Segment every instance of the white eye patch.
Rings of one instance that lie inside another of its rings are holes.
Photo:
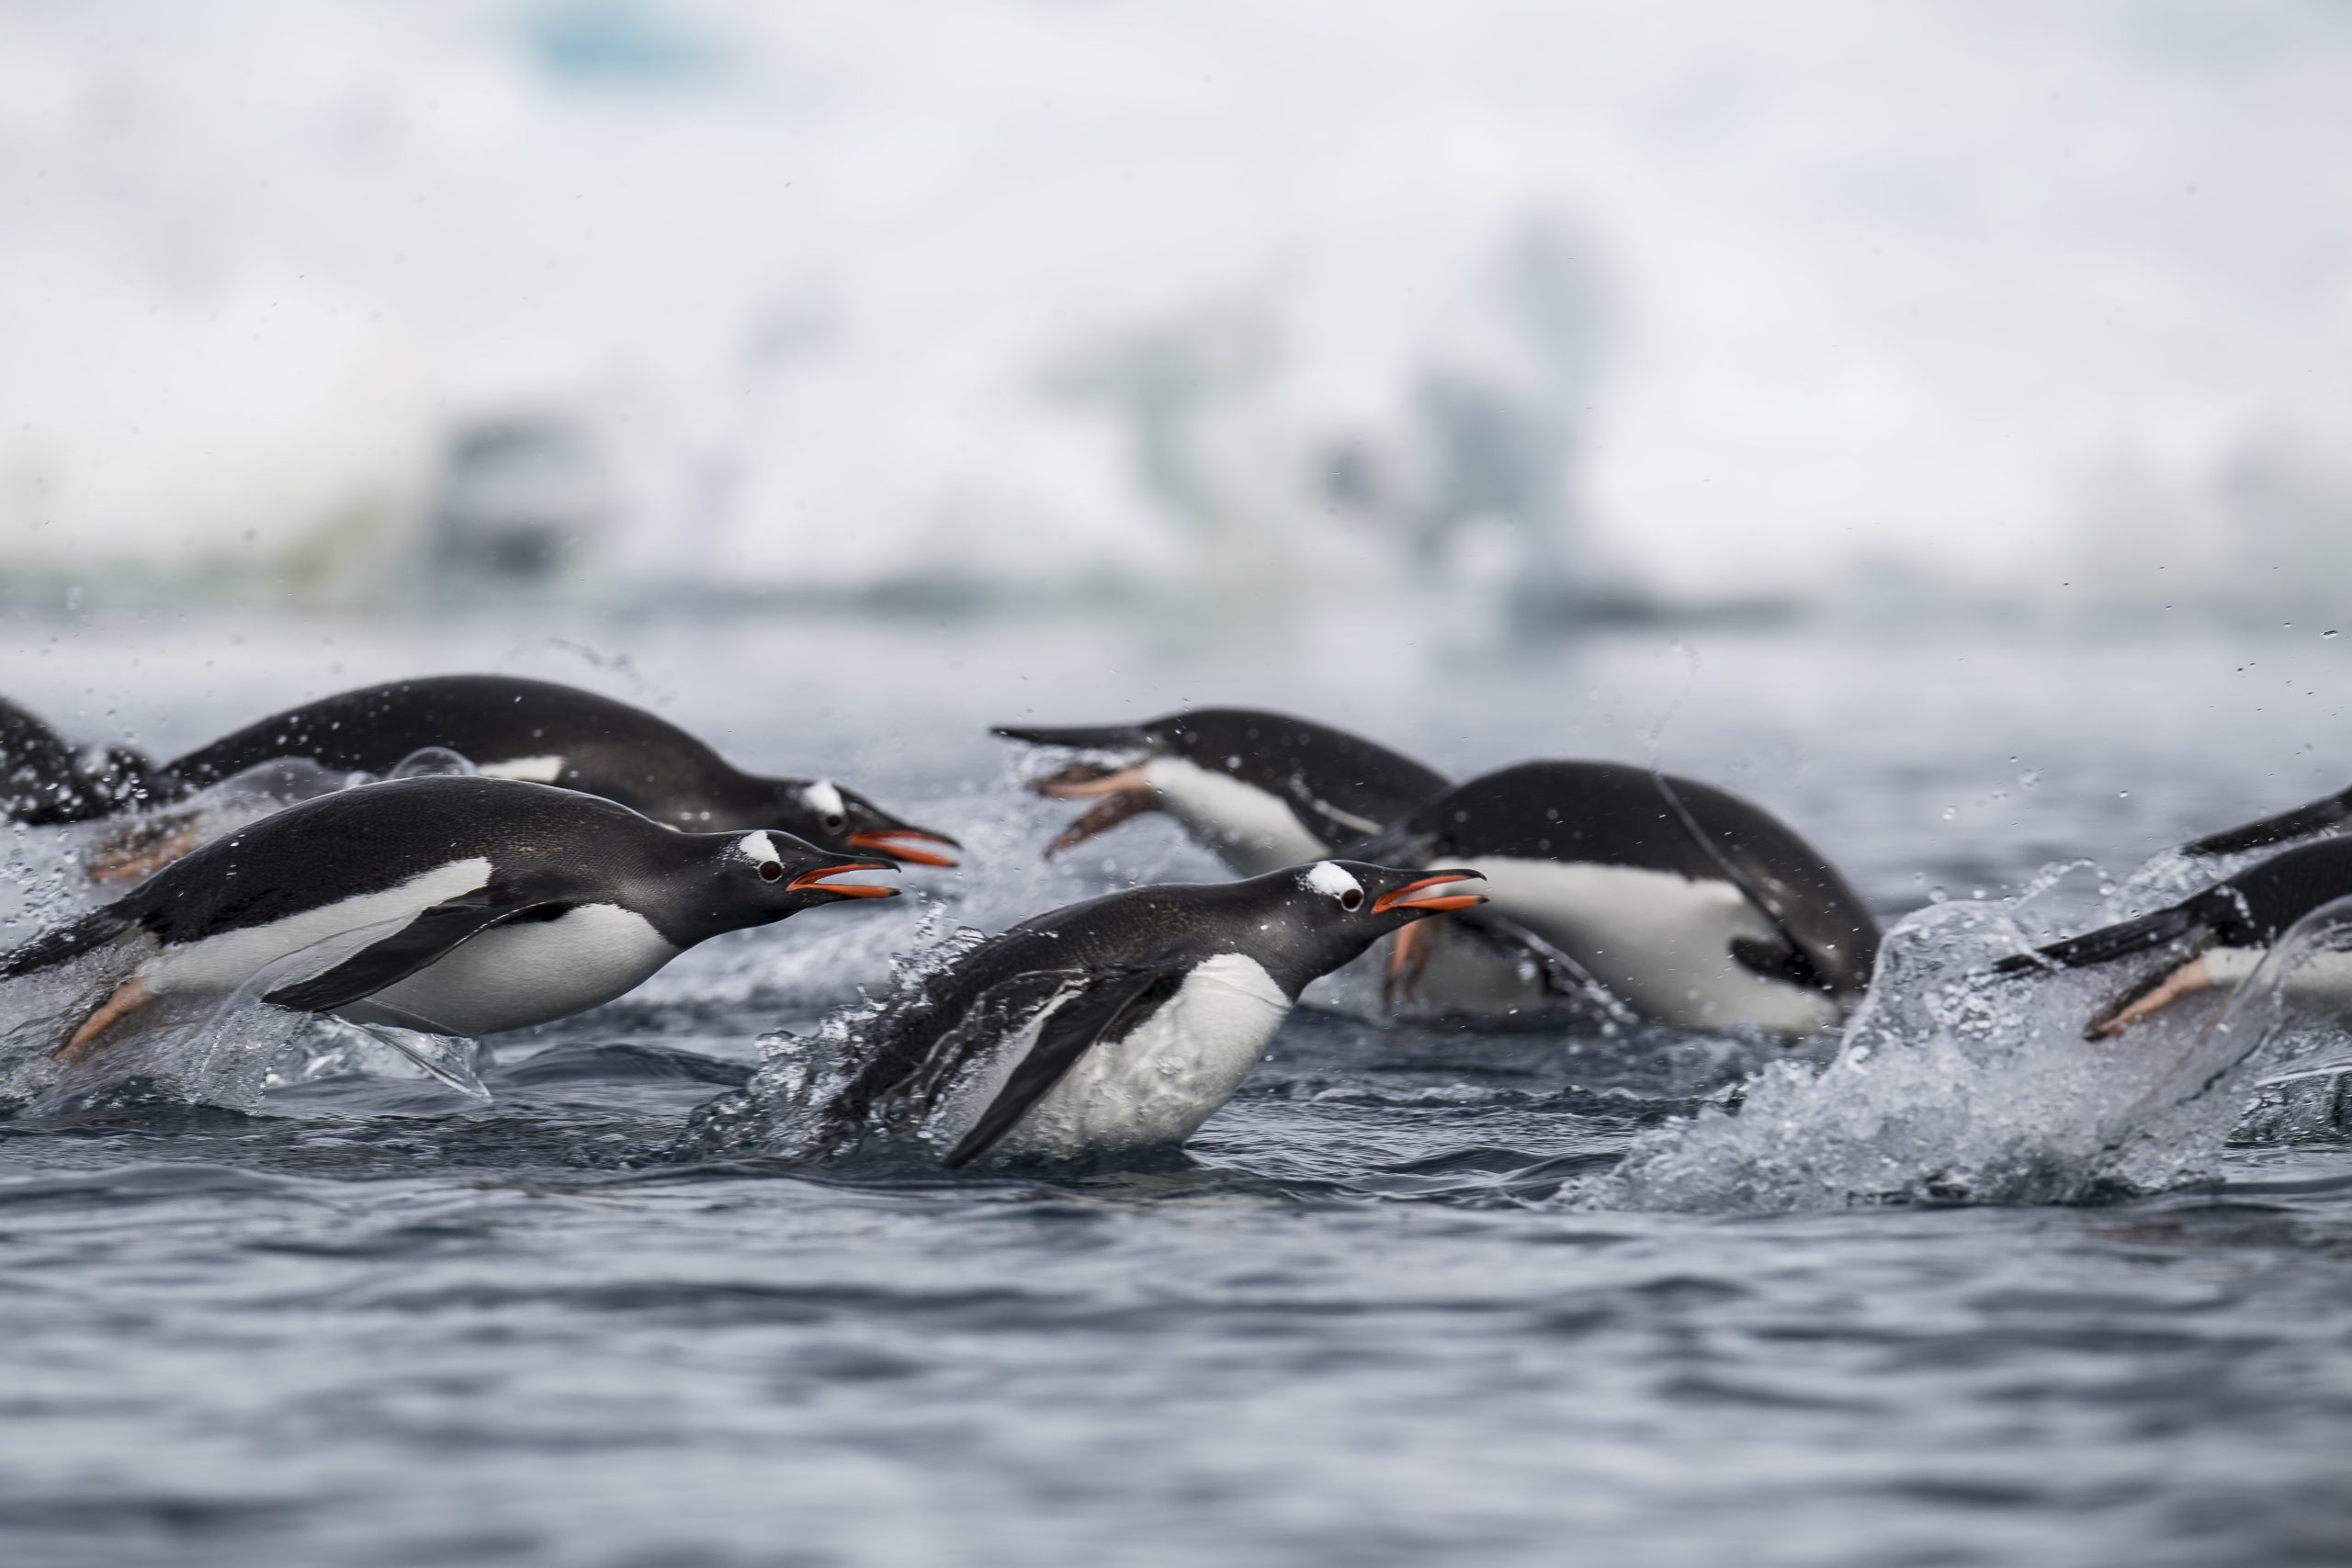
[[[767,832],[760,830],[744,834],[738,841],[738,851],[755,864],[780,863],[781,858]]]
[[[1317,863],[1307,870],[1303,876],[1304,884],[1311,889],[1337,899],[1352,891],[1360,897],[1363,891],[1361,885],[1351,874],[1336,863],[1328,861]]]
[[[839,789],[829,781],[818,780],[807,784],[802,793],[804,800],[821,818],[845,818],[845,806]]]

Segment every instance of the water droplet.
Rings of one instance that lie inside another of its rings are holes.
[[[1941,813],[1942,821],[1952,821],[1956,819],[1957,814],[1957,806],[1947,806]]]
[[[1940,904],[1948,900],[1949,895],[1946,889],[1939,884],[1928,890],[1928,897],[1931,903]]]
[[[2337,631],[2332,629],[2324,631],[2321,634],[2323,639],[2332,639],[2339,635]]]
[[[2128,790],[2119,790],[2118,796],[2120,799],[2129,799],[2131,792]]]

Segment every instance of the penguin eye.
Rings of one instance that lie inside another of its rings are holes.
[[[763,881],[772,882],[781,879],[784,874],[784,869],[780,863],[773,861],[761,863],[759,869],[759,874]]]
[[[823,825],[828,830],[838,831],[845,825],[845,818],[841,813],[827,814],[823,818]]]
[[[1351,912],[1362,907],[1363,900],[1363,894],[1359,888],[1350,888],[1340,896],[1339,901],[1342,908]]]

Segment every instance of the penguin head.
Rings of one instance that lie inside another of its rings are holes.
[[[961,848],[954,839],[899,818],[859,794],[828,780],[775,779],[774,799],[766,814],[776,825],[814,845],[842,851],[862,851],[902,863],[946,867],[959,863],[951,852]]]
[[[896,870],[888,860],[851,858],[778,830],[756,830],[743,833],[703,835],[717,852],[718,879],[716,900],[709,904],[709,918],[719,931],[768,923],[819,905],[854,899],[876,899],[896,897],[899,889],[861,881],[831,881],[849,874]]]
[[[1272,956],[1287,967],[1296,988],[1355,958],[1379,939],[1429,916],[1472,908],[1488,901],[1483,894],[1442,891],[1453,885],[1478,880],[1476,873],[1459,869],[1405,869],[1353,861],[1328,860],[1268,874],[1245,885],[1262,887],[1275,896],[1283,918],[1261,927]]]

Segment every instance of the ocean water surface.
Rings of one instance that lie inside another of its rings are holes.
[[[2172,886],[2161,846],[2352,782],[2352,642],[2298,626],[2117,639],[2042,632],[1660,631],[1513,648],[1371,616],[1257,633],[790,620],[390,626],[198,620],[9,626],[6,691],[77,735],[175,751],[304,697],[412,672],[488,668],[573,680],[664,710],[748,765],[833,775],[969,845],[960,872],[908,871],[895,905],[822,911],[698,949],[621,1003],[484,1047],[472,1096],[378,1052],[261,1061],[266,1032],[224,1034],[214,1104],[131,1083],[26,1103],[0,1122],[0,1557],[9,1564],[1655,1563],[2334,1563],[2352,1555],[2352,1144],[2335,1025],[2211,1006],[2111,1045],[2080,1041],[2085,981],[1973,986],[1985,956]],[[1183,1155],[1147,1168],[1041,1177],[693,1156],[673,1142],[694,1107],[746,1079],[770,1032],[810,1032],[829,1010],[888,988],[895,956],[1132,880],[1216,874],[1165,822],[1134,823],[1052,864],[1036,852],[1069,809],[1029,796],[990,722],[1088,722],[1216,702],[1286,707],[1362,729],[1459,773],[1532,755],[1646,760],[1753,795],[1815,839],[1900,931],[1849,1051],[1637,1029],[1480,1032],[1373,1019],[1358,985],[1328,986]],[[7,941],[86,899],[69,832],[16,834]]]

